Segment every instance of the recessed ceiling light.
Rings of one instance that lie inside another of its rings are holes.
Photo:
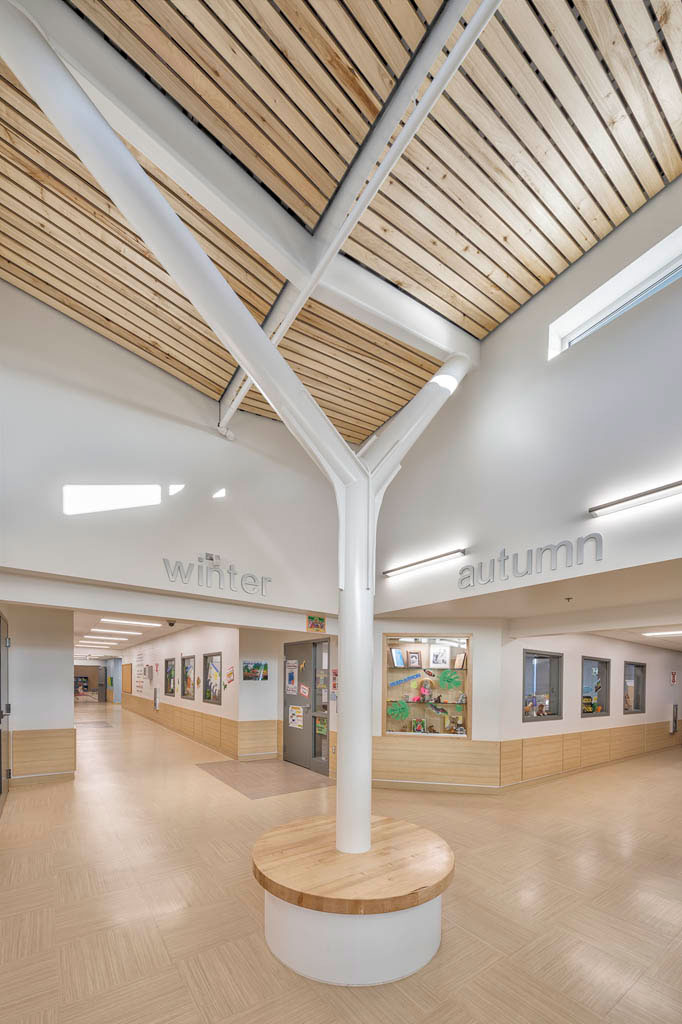
[[[682,481],[678,481],[665,485],[659,486],[592,507],[588,509],[589,516],[598,517],[677,495],[682,493]]]
[[[413,562],[387,570],[382,571],[384,576],[389,577],[408,572],[431,567],[446,561],[462,556],[466,554],[466,549],[456,549],[451,551]]]
[[[666,631],[646,632],[641,635],[649,637],[678,636],[682,634],[682,630],[673,630],[671,631]]]
[[[161,627],[162,623],[154,622],[149,622],[129,620],[124,620],[116,618],[101,618],[100,621],[108,623],[132,625],[146,627]]]
[[[119,630],[106,628],[94,627],[91,630],[92,633],[96,633],[117,634],[127,638],[134,635],[139,636],[143,634],[140,632],[128,630]]]

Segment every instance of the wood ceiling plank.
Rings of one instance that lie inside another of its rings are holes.
[[[464,62],[463,69],[477,87],[477,106],[473,109],[463,106],[459,87],[464,78],[458,75],[450,93],[480,130],[486,130],[485,124],[490,125],[489,140],[503,155],[531,189],[535,189],[554,215],[585,251],[612,229],[610,222],[565,157],[564,151],[556,147],[496,69],[484,50],[475,45]],[[483,120],[477,113],[483,103],[482,95],[506,126],[502,132],[491,117],[488,109]]]
[[[611,133],[623,152],[649,197],[655,195],[663,186],[660,174],[630,117],[572,12],[566,0],[535,0],[537,9],[555,37],[583,86],[608,126]]]
[[[244,137],[254,148],[259,145],[261,136],[273,143],[319,191],[326,200],[331,195],[345,166],[332,151],[330,155],[339,172],[336,176],[328,172],[316,153],[311,151],[307,143],[302,143],[288,125],[280,120],[266,101],[272,99],[272,89],[261,98],[251,84],[247,84],[186,19],[179,14],[174,5],[165,4],[161,15],[158,0],[135,0],[137,7],[146,12],[147,20],[132,25],[165,61],[204,98],[210,100],[212,107],[226,119],[230,117],[234,106],[251,121]],[[289,179],[307,200],[315,202],[316,196],[299,182]],[[108,0],[126,11],[129,0]],[[231,106],[224,109],[224,96]],[[275,167],[283,174],[283,169],[275,163]],[[155,21],[158,16],[163,24]]]
[[[376,0],[345,0],[346,5],[384,60],[390,67],[396,79],[404,70],[409,60],[409,55],[393,25]]]
[[[315,224],[324,205],[324,197],[318,192],[313,205],[299,192],[299,184],[314,197],[316,192],[290,161],[261,135],[255,148],[244,140],[252,131],[251,123],[235,105],[230,105],[226,97],[219,102],[223,110],[229,112],[227,121],[216,112],[211,105],[176,73],[119,18],[100,0],[77,0],[77,7],[106,35],[152,78],[156,84],[166,91],[206,129],[214,135],[239,160],[309,226]],[[127,0],[123,20],[130,16],[138,23],[143,19],[143,13]],[[202,82],[212,96],[216,92],[204,75]],[[196,81],[198,74],[192,74],[192,80]]]
[[[521,44],[567,112],[632,213],[646,201],[646,195],[624,159],[611,134],[604,126],[582,89],[578,70],[567,65],[561,57],[544,28],[525,0],[505,0],[505,5],[501,15]],[[583,37],[583,44],[576,48],[584,55],[586,42]],[[556,8],[563,8],[566,0],[558,0]]]
[[[652,5],[665,39],[669,47],[679,75],[682,79],[682,7],[677,0],[652,0]]]
[[[352,236],[354,242],[381,259],[385,267],[391,266],[393,279],[408,280],[402,287],[411,292],[417,285],[424,295],[428,295],[431,307],[452,320],[454,315],[464,317],[466,321],[477,325],[486,332],[492,330],[500,322],[476,306],[435,276],[430,269],[424,267],[418,260],[406,255],[380,235],[371,230],[362,222],[356,226]]]
[[[417,170],[433,183],[463,211],[467,211],[499,246],[496,254],[476,236],[474,241],[528,288],[528,283],[515,268],[522,267],[544,285],[568,265],[565,260],[547,241],[532,222],[487,175],[482,175],[478,167],[433,119],[427,119],[418,136],[408,147],[406,155]],[[474,233],[470,230],[463,232],[474,239]],[[502,251],[506,249],[510,255],[506,260]],[[399,167],[395,173],[402,180]]]
[[[280,55],[278,63],[279,81],[266,72],[262,60],[256,61],[207,6],[194,0],[174,0],[174,6],[196,29],[227,65],[231,67],[256,95],[261,98],[267,107],[327,170],[336,183],[340,179],[355,151],[355,147],[348,135],[319,102],[314,106],[314,111],[323,128],[303,114],[297,103],[304,102],[314,95],[283,62]],[[264,51],[277,52],[261,34],[259,41],[259,56],[266,58]],[[231,31],[235,19],[248,20],[234,3],[229,25]],[[283,80],[290,87],[291,95],[282,86]]]
[[[629,0],[628,4],[621,0],[613,0],[615,10],[637,54],[638,59],[662,109],[664,115],[678,145],[682,146],[682,95],[672,67],[649,14],[642,0]],[[669,11],[661,9],[664,25],[662,29],[667,39],[666,28],[674,40],[673,27],[678,23],[678,32],[682,35],[682,5],[679,3]],[[677,41],[678,61],[682,53],[682,38]],[[680,173],[679,169],[671,175],[666,172],[670,179]],[[646,94],[646,88],[640,85],[640,89]],[[608,58],[611,63],[612,50]],[[645,125],[641,126],[646,131]]]
[[[491,298],[492,289],[486,288],[484,279],[479,281],[480,287],[469,281],[469,267],[452,252],[450,261],[446,262],[433,252],[435,248],[427,236],[418,241],[413,238],[409,230],[409,219],[386,198],[376,199],[360,221],[370,230],[417,263],[452,290],[499,323],[518,307],[517,303],[511,302],[511,310]]]
[[[276,46],[303,81],[314,85],[316,94],[358,144],[363,140],[376,113],[376,101],[371,102],[371,109],[375,113],[362,114],[331,72],[339,64],[338,60],[327,66],[316,56],[269,0],[240,0],[240,5],[247,12],[256,28],[255,35],[239,17],[233,15],[234,0],[207,0],[210,6],[226,25],[236,32],[257,60],[263,52],[261,34]],[[344,73],[344,78],[352,76],[353,72],[349,67]]]
[[[568,205],[542,174],[536,164],[523,150],[490,108],[462,77],[456,80],[456,91],[466,103],[468,116],[463,116],[460,109],[447,94],[436,104],[430,117],[447,132],[478,166],[478,178],[486,176],[531,219],[542,239],[540,253],[557,270],[557,254],[564,266],[578,258],[582,250],[568,231],[552,213],[552,203],[562,202],[564,216],[568,211]],[[496,152],[488,139],[495,139],[497,144],[504,145],[514,160],[513,170]],[[525,183],[532,180],[537,168],[537,192]],[[486,139],[480,133],[485,132]]]
[[[564,154],[613,225],[621,223],[628,215],[628,210],[591,151],[587,147],[549,91],[517,45],[513,41],[501,20],[493,17],[488,24],[479,43],[510,82],[532,114],[553,142],[558,151]]]
[[[398,33],[405,41],[411,50],[415,51],[425,34],[425,26],[409,0],[379,0],[384,12],[394,25]],[[432,16],[427,18],[427,23],[432,20]],[[437,4],[434,8],[434,13],[438,8]]]
[[[435,254],[447,265],[457,266],[462,274],[481,290],[485,287],[493,299],[508,312],[512,312],[530,297],[531,292],[523,287],[500,267],[485,253],[451,225],[444,217],[392,176],[387,185],[373,202],[372,207]],[[539,283],[534,281],[534,289],[538,291]]]
[[[354,382],[346,375],[337,372],[330,376],[319,368],[311,370],[309,362],[305,363],[300,362],[297,353],[285,350],[284,354],[289,364],[295,371],[305,386],[310,388],[317,387],[329,397],[337,396],[342,403],[357,411],[365,407],[369,408],[379,417],[388,418],[401,408],[401,402],[394,396],[379,395],[369,387],[356,387]]]
[[[182,365],[175,365],[173,360],[157,354],[154,346],[134,336],[115,327],[95,310],[91,309],[22,268],[12,263],[0,251],[0,277],[62,313],[137,355],[172,374],[213,399],[218,399],[221,392],[198,376],[191,373]]]

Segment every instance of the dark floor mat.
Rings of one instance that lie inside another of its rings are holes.
[[[236,761],[222,761],[203,763],[196,765],[227,785],[253,800],[326,787],[333,785],[333,780],[293,764],[277,760],[244,762]]]

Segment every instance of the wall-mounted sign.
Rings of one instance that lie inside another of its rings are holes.
[[[227,590],[232,593],[241,593],[265,597],[267,584],[272,582],[272,578],[238,570],[233,563],[223,565],[221,555],[207,553],[198,554],[196,562],[171,561],[164,556],[163,563],[169,582],[190,586],[194,580],[196,586],[211,589],[215,587],[220,591]]]
[[[310,690],[309,686],[301,683],[299,687],[299,691],[300,695],[308,699],[310,695]]]
[[[310,614],[306,615],[306,631],[320,634],[324,634],[327,632],[326,621],[326,616]]]
[[[505,582],[513,578],[520,578],[558,570],[560,561],[565,568],[570,568],[574,565],[583,565],[586,553],[590,553],[595,563],[603,559],[603,536],[598,533],[592,533],[577,538],[576,542],[565,540],[535,548],[528,548],[523,559],[517,552],[510,556],[503,547],[498,556],[490,558],[487,563],[467,564],[459,569],[458,589],[467,589],[500,581]]]
[[[673,670],[672,669],[671,674],[670,685],[673,686],[677,684],[677,671]]]
[[[287,695],[298,695],[298,664],[297,660],[287,660],[285,667],[285,690]]]
[[[303,729],[303,707],[301,706],[290,705],[288,711],[288,724],[290,728]]]

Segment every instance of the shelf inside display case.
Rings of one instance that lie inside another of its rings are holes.
[[[466,738],[470,736],[470,657],[468,637],[420,637],[410,638],[384,637],[385,693],[384,734],[444,735]]]

